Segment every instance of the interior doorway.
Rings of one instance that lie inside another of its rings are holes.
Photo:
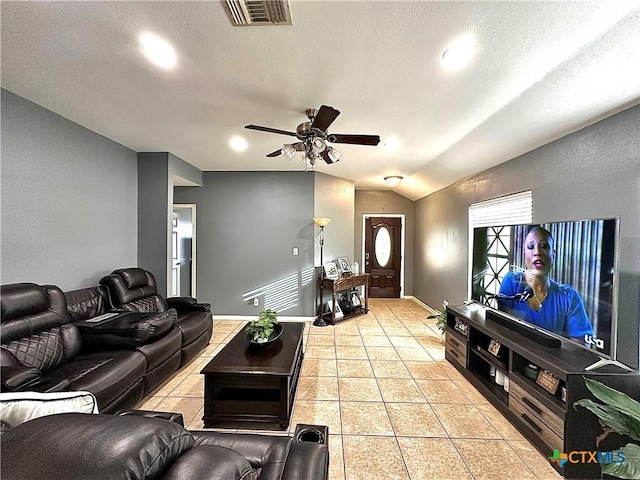
[[[196,204],[174,204],[172,218],[172,242],[171,249],[172,255],[171,284],[169,290],[172,296],[187,296],[196,297]]]
[[[370,298],[401,298],[403,282],[403,261],[404,237],[403,230],[404,216],[382,216],[364,215],[363,230],[363,239],[364,243],[363,254],[364,273],[370,273],[369,294]]]

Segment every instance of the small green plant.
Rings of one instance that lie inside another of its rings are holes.
[[[633,440],[640,441],[640,403],[632,399],[627,395],[592,379],[585,378],[586,386],[596,398],[605,404],[598,403],[588,399],[582,399],[575,402],[574,407],[581,406],[589,410],[598,417],[603,433],[596,438],[596,447],[610,433],[614,432],[628,437]],[[624,455],[626,461],[619,463],[601,463],[602,473],[624,479],[640,479],[640,445],[635,443],[628,443],[620,448]]]
[[[245,327],[245,332],[251,336],[252,341],[259,342],[259,339],[266,339],[262,341],[265,341],[270,337],[274,330],[277,323],[277,313],[275,310],[267,309],[259,313],[259,319],[251,322]]]
[[[447,314],[446,308],[449,302],[445,299],[442,303],[442,308],[435,314],[431,315],[426,318],[431,319],[437,318],[436,326],[443,334],[446,326]]]

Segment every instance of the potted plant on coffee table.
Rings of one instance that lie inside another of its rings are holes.
[[[259,317],[258,320],[252,321],[247,324],[244,330],[245,338],[250,344],[266,346],[274,342],[282,333],[282,325],[277,322],[277,313],[275,310],[267,309],[259,313]]]

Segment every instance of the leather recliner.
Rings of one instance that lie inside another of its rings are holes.
[[[114,271],[100,280],[100,284],[106,287],[112,308],[138,312],[163,312],[170,308],[175,308],[177,312],[177,320],[176,325],[182,334],[182,341],[180,367],[184,365],[201,351],[208,344],[213,332],[213,325],[209,303],[199,303],[191,297],[175,297],[165,299],[158,293],[154,274],[142,268],[134,267],[120,269]]]
[[[207,431],[188,431],[177,423],[157,418],[95,414],[67,413],[40,417],[12,428],[0,436],[2,455],[2,478],[51,480],[63,478],[70,480],[159,479],[172,480],[326,480],[328,476],[329,454],[326,444],[299,441],[287,436],[226,433]],[[28,452],[46,452],[46,454],[28,455]]]

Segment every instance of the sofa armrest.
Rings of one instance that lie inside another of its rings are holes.
[[[290,446],[281,480],[327,480],[329,471],[329,451],[327,446],[322,444],[306,442],[299,442],[293,441]]]
[[[14,366],[0,366],[1,388],[1,392],[9,392],[14,391],[26,384],[31,383],[40,378],[40,371],[34,367]]]
[[[169,308],[175,308],[178,312],[201,311],[210,311],[211,307],[210,303],[199,303],[195,298],[191,297],[170,297],[165,299]]]
[[[83,344],[86,349],[106,348],[131,349],[150,343],[165,335],[174,327],[178,315],[174,308],[163,312],[146,313],[128,312],[101,323],[93,325],[85,323],[77,326],[82,336]]]
[[[144,410],[137,410],[121,410],[115,413],[116,415],[125,416],[129,415],[134,416],[148,418],[157,418],[176,423],[184,427],[184,422],[183,417],[181,413],[171,412],[163,412]]]

